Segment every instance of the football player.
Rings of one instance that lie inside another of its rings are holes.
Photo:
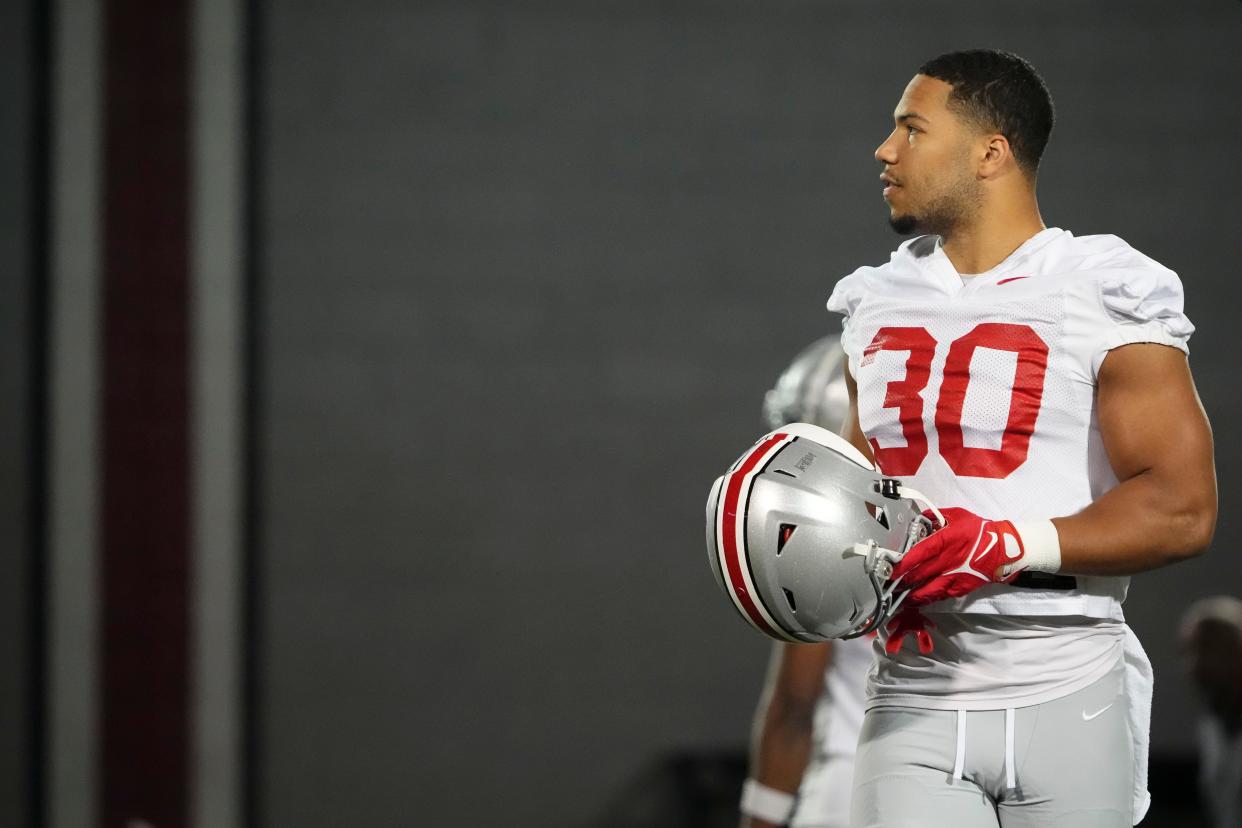
[[[864,678],[873,658],[870,638],[862,637],[815,644],[774,644],[767,679],[755,713],[749,775],[740,807],[743,828],[767,828],[788,823],[796,828],[847,828],[853,759],[862,720]],[[765,398],[764,419],[772,430],[793,422],[806,422],[839,432],[850,407],[844,374],[844,355],[836,335],[819,339],[798,355]]]
[[[893,130],[875,151],[893,229],[916,234],[879,267],[863,267],[837,283],[827,307],[844,315],[842,343],[848,359],[851,406],[846,436],[886,474],[914,486],[945,513],[942,528],[910,548],[891,575],[909,595],[880,638],[855,765],[850,821],[853,826],[1066,827],[1135,825],[1147,810],[1146,771],[1151,685],[1150,663],[1121,613],[1130,575],[1186,559],[1206,549],[1215,530],[1216,490],[1210,429],[1189,370],[1186,346],[1194,327],[1185,315],[1178,275],[1111,235],[1081,236],[1044,224],[1035,195],[1039,163],[1053,127],[1053,101],[1042,78],[1025,59],[1001,51],[975,50],[942,55],[921,65],[895,106]]]
[[[1199,782],[1201,798],[1206,805],[1213,828],[1234,828],[1242,823],[1242,601],[1232,596],[1219,595],[1199,600],[1188,609],[1183,618],[1181,630],[1181,644],[1187,660],[1186,667],[1205,705],[1199,724]]]

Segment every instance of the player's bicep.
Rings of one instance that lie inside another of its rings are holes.
[[[859,423],[856,382],[847,365],[845,372],[845,378],[849,399],[849,409],[840,433],[866,457],[874,464],[875,460],[872,449],[863,432]]]
[[[1154,474],[1172,485],[1189,487],[1188,492],[1202,498],[1209,487],[1214,502],[1215,488],[1210,427],[1193,382],[1186,357],[1181,351],[1164,345],[1142,343],[1123,346],[1113,350],[1105,357],[1098,376],[1098,416],[1102,440],[1115,475],[1121,482],[1142,474]]]

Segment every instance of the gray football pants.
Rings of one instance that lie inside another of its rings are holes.
[[[1080,828],[1128,828],[1133,824],[1134,760],[1122,664],[1090,686],[1052,702],[1013,710],[1011,738],[1007,741],[1006,710],[964,712],[905,708],[872,709],[866,712],[856,759],[850,823],[853,828]],[[964,727],[964,740],[959,762],[959,731]],[[1012,749],[1012,772],[1005,760]]]

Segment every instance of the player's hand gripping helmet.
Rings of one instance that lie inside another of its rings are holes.
[[[894,562],[932,530],[932,522],[922,515],[924,499],[895,479],[885,477],[847,440],[819,426],[796,422],[765,435],[713,484],[707,503],[707,543],[709,560],[717,581],[743,618],[762,632],[783,641],[808,642],[855,637],[874,630],[890,616],[905,595],[893,596],[899,584],[887,584]]]

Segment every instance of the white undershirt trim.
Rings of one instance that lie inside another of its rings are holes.
[[[931,631],[935,649],[928,656],[907,645],[894,656],[883,651],[881,643],[875,645],[877,657],[868,679],[866,709],[893,707],[947,710],[1001,710],[1041,704],[1073,693],[1106,675],[1124,657],[1125,623],[1087,619],[1055,619],[1066,624],[1062,629],[1051,619],[968,615],[949,613],[926,613],[937,625]]]

